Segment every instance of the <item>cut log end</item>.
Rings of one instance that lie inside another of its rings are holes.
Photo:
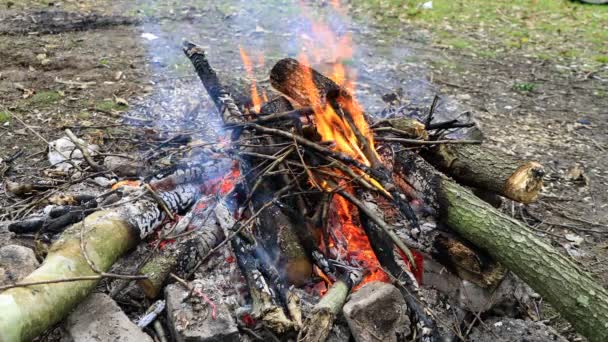
[[[522,203],[530,203],[535,201],[538,197],[543,185],[543,177],[545,173],[543,166],[536,162],[529,162],[516,169],[516,171],[506,180],[503,192],[507,197]]]

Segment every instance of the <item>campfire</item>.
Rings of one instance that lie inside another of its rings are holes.
[[[219,142],[186,142],[184,162],[140,181],[125,179],[97,198],[73,199],[71,207],[43,218],[37,216],[12,223],[9,229],[18,234],[37,232],[61,233],[40,269],[19,283],[0,287],[0,311],[11,313],[0,321],[0,340],[31,339],[63,317],[104,278],[117,279],[113,292],[118,293],[134,280],[148,301],[159,300],[137,321],[143,328],[156,319],[165,306],[175,341],[189,340],[186,332],[197,327],[215,327],[214,333],[199,340],[237,340],[241,338],[310,341],[325,341],[342,324],[357,341],[388,340],[440,341],[443,337],[458,338],[442,320],[421,286],[428,281],[450,293],[468,286],[487,296],[489,304],[477,305],[451,298],[462,314],[456,325],[473,325],[481,312],[491,309],[494,298],[513,295],[507,283],[521,281],[508,274],[509,269],[560,310],[582,333],[594,330],[592,322],[580,322],[577,313],[569,314],[575,302],[601,318],[603,313],[581,302],[605,302],[606,291],[521,223],[495,209],[504,198],[526,204],[536,200],[542,187],[543,167],[539,163],[508,156],[483,145],[479,128],[472,120],[438,119],[438,96],[424,113],[399,106],[389,117],[367,112],[356,96],[356,74],[343,62],[353,57],[350,36],[338,38],[321,24],[313,28],[328,46],[309,46],[296,58],[281,58],[270,71],[269,78],[273,90],[262,89],[253,76],[253,69],[264,56],[239,49],[249,81],[247,102],[237,102],[214,70],[202,47],[185,41],[183,49],[215,105],[228,134]],[[151,252],[130,275],[107,272],[119,256],[136,246],[143,239]],[[98,173],[107,170],[93,161],[88,148],[74,134],[65,132],[86,163]],[[234,282],[221,293],[209,293],[210,284],[230,273]],[[584,299],[575,293],[579,288],[591,289]],[[312,67],[326,61],[321,72]]]

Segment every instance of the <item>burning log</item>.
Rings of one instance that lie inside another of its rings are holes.
[[[500,212],[439,172],[421,158],[413,154],[401,153],[396,158],[397,168],[425,197],[425,202],[436,210],[440,218],[460,235],[488,252],[491,256],[517,275],[557,309],[577,330],[591,341],[608,341],[608,330],[598,327],[608,327],[608,291],[567,257],[542,240],[532,231],[523,224]]]
[[[442,171],[451,176],[460,183],[491,192],[497,193],[518,202],[529,203],[536,200],[542,187],[544,171],[542,164],[532,161],[525,161],[505,154],[483,145],[457,145],[443,144],[431,149],[428,153],[423,154],[425,159]]]
[[[213,208],[207,208],[207,210],[198,210],[194,208],[195,213],[189,226],[192,230],[169,245],[158,255],[154,257],[149,261],[140,269],[139,273],[148,277],[137,281],[147,297],[155,299],[162,290],[164,284],[170,273],[189,274],[202,258],[208,255],[224,238],[224,233],[220,226],[216,221],[210,217]]]
[[[63,232],[59,239],[53,243],[43,264],[18,284],[0,287],[0,313],[0,340],[5,341],[31,340],[45,330],[62,319],[95,288],[100,279],[116,275],[105,273],[118,257],[133,247],[143,238],[149,235],[162,221],[166,216],[165,212],[159,208],[158,203],[140,189],[125,199],[113,209],[102,210],[92,214],[79,223],[71,226]],[[189,183],[173,185],[173,190],[158,193],[168,205],[170,210],[179,211],[191,205],[199,194],[198,189]],[[190,174],[202,175],[202,170],[195,171],[189,170]],[[192,182],[191,177],[181,178]]]
[[[278,305],[275,295],[267,281],[258,268],[257,262],[253,255],[253,253],[238,236],[231,240],[231,244],[236,256],[237,262],[242,273],[247,280],[253,304],[252,315],[255,319],[260,320],[269,328],[278,333],[284,333],[293,328],[293,322],[287,318],[282,308]]]

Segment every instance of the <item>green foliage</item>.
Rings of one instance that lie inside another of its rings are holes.
[[[521,82],[523,83],[514,83],[514,86],[513,84],[512,89],[517,91],[524,92],[531,92],[535,90],[537,85],[533,83]]]

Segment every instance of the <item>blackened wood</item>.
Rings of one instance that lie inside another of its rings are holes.
[[[303,106],[317,106],[323,103],[328,92],[332,90],[340,90],[340,87],[330,79],[306,65],[302,64],[296,60],[291,58],[286,58],[277,62],[270,72],[270,81],[272,86],[280,92],[292,99],[297,103]],[[311,96],[308,89],[304,86],[310,83],[311,76],[317,92],[316,96]],[[319,101],[312,102],[315,97]]]
[[[410,317],[416,324],[414,325],[417,330],[417,335],[421,341],[440,341],[436,324],[432,317],[427,314],[425,310],[427,306],[425,301],[419,290],[419,286],[413,277],[409,274],[409,270],[404,270],[396,261],[396,256],[394,252],[394,245],[390,237],[366,215],[360,211],[360,220],[372,248],[378,260],[383,267],[392,277],[405,300],[409,309]],[[370,199],[364,202],[369,209],[376,212],[378,215],[382,215],[376,204]]]
[[[220,81],[216,73],[210,65],[202,48],[190,42],[186,41],[183,48],[184,52],[191,61],[198,75],[206,89],[209,95],[215,104],[222,117],[224,124],[232,124],[242,122],[244,117],[234,99]]]
[[[236,258],[239,267],[248,284],[252,301],[252,315],[254,319],[259,320],[266,326],[276,333],[282,334],[293,328],[293,322],[287,318],[283,310],[278,304],[280,303],[276,294],[259,269],[259,265],[257,259],[253,256],[252,246],[248,246],[240,237],[235,236],[230,242]]]

